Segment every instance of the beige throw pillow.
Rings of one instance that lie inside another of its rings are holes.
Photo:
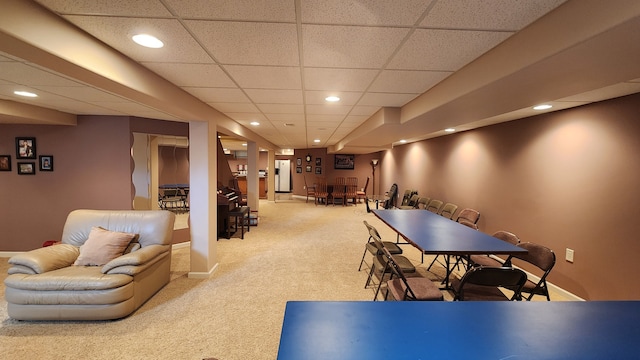
[[[111,231],[98,227],[93,227],[88,238],[83,245],[80,246],[80,255],[73,265],[86,266],[101,266],[122,255],[129,244],[136,236],[135,234]]]

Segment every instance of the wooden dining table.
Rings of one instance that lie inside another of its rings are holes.
[[[454,265],[451,260],[452,256],[466,256],[476,254],[500,254],[507,255],[526,254],[527,250],[468,227],[434,213],[422,209],[408,210],[391,209],[387,210],[372,210],[374,215],[396,232],[410,244],[417,248],[424,254],[444,255],[446,271],[445,280],[445,289],[449,289],[449,279]]]

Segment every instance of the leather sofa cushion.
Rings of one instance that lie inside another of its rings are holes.
[[[6,289],[5,297],[7,301],[12,304],[29,305],[71,305],[75,306],[92,305],[104,305],[121,303],[134,297],[134,284],[130,283],[123,286],[111,289],[78,291],[74,290],[50,291],[28,290],[9,288]],[[52,313],[58,310],[51,309]]]
[[[103,274],[100,267],[71,266],[40,274],[33,275],[23,274],[13,274],[8,276],[5,280],[5,285],[12,288],[26,290],[51,291],[70,290],[101,290],[117,288],[125,285],[134,281],[132,276],[121,274]]]

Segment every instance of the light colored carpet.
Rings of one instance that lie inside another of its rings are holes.
[[[276,359],[285,305],[288,300],[373,300],[373,290],[363,288],[367,272],[357,270],[368,235],[362,219],[376,226],[385,240],[395,240],[395,234],[372,214],[366,214],[364,203],[357,206],[318,206],[295,199],[272,203],[260,202],[259,226],[251,228],[243,240],[235,238],[218,240],[219,268],[207,281],[187,278],[189,267],[189,247],[173,249],[171,282],[132,315],[117,321],[83,322],[21,322],[8,318],[4,297],[4,284],[0,285],[0,346],[2,359],[193,359],[216,358],[221,360]],[[416,263],[420,263],[420,253],[407,245],[404,252]],[[8,266],[6,258],[0,260],[0,281],[5,279]]]

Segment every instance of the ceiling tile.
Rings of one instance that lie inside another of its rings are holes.
[[[235,112],[233,113],[242,112],[251,112],[260,113],[256,106],[250,103],[207,103],[211,106],[217,110],[224,113],[229,112]]]
[[[319,114],[342,115],[346,115],[350,111],[352,107],[350,106],[337,105],[333,104],[329,105],[317,105],[311,104],[306,106],[306,110],[307,114]]]
[[[225,68],[240,87],[248,89],[301,89],[301,79],[300,70],[295,67],[254,66],[245,66],[227,65]]]
[[[438,1],[421,23],[421,27],[457,29],[481,29],[514,31],[519,30],[567,0],[533,0],[523,1],[501,0],[446,0],[448,1]]]
[[[164,0],[175,12],[177,16],[198,19],[232,20],[255,21],[290,22],[295,22],[295,2],[290,0]]]
[[[154,0],[112,0],[106,1],[84,0],[76,0],[72,1],[66,0],[35,0],[38,2],[56,12],[63,14],[77,14],[98,15],[121,16],[129,16],[152,17],[156,16],[167,17],[172,14],[164,7],[160,1]]]
[[[377,112],[379,109],[380,111],[380,106],[373,106],[355,105],[349,114],[349,115],[358,116],[370,116]]]
[[[337,69],[315,68],[305,68],[304,71],[305,82],[304,86],[305,90],[323,90],[346,91],[364,91],[371,83],[378,72],[377,70],[351,69]]]
[[[257,105],[263,113],[282,114],[298,114],[303,116],[304,112],[304,107],[300,104],[295,105],[289,104],[257,104]]]
[[[359,105],[374,105],[386,107],[399,107],[404,105],[411,100],[417,96],[417,94],[404,94],[382,93],[366,93],[363,97],[359,103]]]
[[[299,124],[304,125],[305,118],[303,114],[299,113],[300,114],[292,113],[265,113],[268,119],[273,122],[290,123],[294,124],[299,125]]]
[[[348,126],[352,126],[356,127],[368,119],[369,115],[349,115],[344,119],[343,124],[343,125]]]
[[[350,1],[336,0],[301,0],[302,23],[331,24],[380,25],[391,26],[389,25],[411,26],[415,23],[428,6],[431,1],[417,0],[396,0],[392,1],[384,0]]]
[[[298,66],[299,62],[297,30],[295,24],[240,22],[198,21],[184,21],[206,49],[210,51],[217,61],[223,64],[253,65]]]
[[[250,103],[250,99],[243,93],[241,89],[217,88],[195,87],[183,87],[184,90],[199,98],[202,102],[235,103]]]
[[[369,91],[374,92],[413,93],[415,94],[425,92],[448,76],[453,72],[419,71],[389,70],[385,70],[378,76],[369,89]]]
[[[268,121],[262,114],[253,112],[249,113],[239,112],[226,112],[225,114],[234,120],[239,121],[245,121],[249,122],[251,121],[268,122]]]
[[[481,55],[509,37],[512,33],[502,32],[476,31],[444,30],[432,30],[418,29],[411,36],[389,64],[388,69],[394,69],[448,71],[455,71]]]
[[[342,114],[310,114],[308,115],[307,116],[307,124],[311,123],[312,122],[340,122],[346,117]]]
[[[248,95],[254,103],[288,104],[302,104],[302,90],[282,90],[268,89],[270,90],[262,89],[247,89],[246,91]]]
[[[216,87],[220,88],[224,87],[235,88],[236,86],[233,82],[218,65],[212,64],[196,64],[174,63],[143,63],[143,65],[176,85],[181,87],[185,86],[196,87]]]
[[[65,18],[107,44],[135,60],[141,62],[155,62],[196,63],[210,63],[212,59],[182,26],[178,20],[166,19],[132,18],[81,16],[65,16]],[[156,36],[166,45],[159,49],[151,49],[140,46],[131,40],[132,35],[144,33]]]
[[[310,67],[368,68],[379,68],[383,66],[410,30],[401,28],[387,28],[343,26],[303,25],[303,53],[304,65]]]

